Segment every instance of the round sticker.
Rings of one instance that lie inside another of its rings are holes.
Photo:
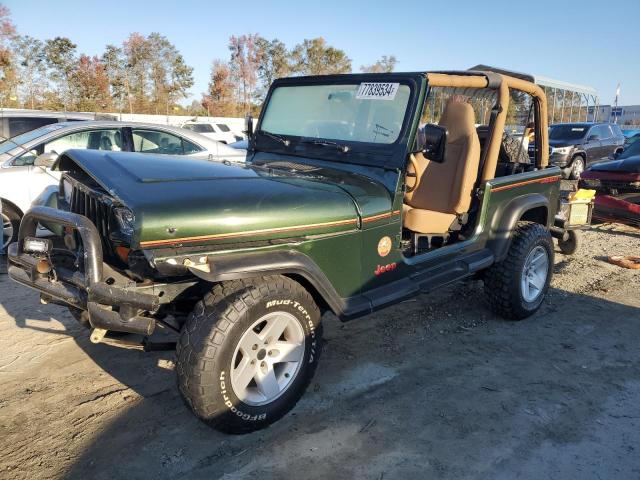
[[[378,253],[381,257],[385,257],[386,256],[390,253],[392,246],[392,242],[390,237],[389,236],[385,236],[380,239],[380,240],[378,244]]]

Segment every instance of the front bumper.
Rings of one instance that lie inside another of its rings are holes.
[[[549,164],[563,168],[570,164],[571,158],[571,153],[565,153],[563,154],[555,152],[550,154],[549,159]]]
[[[17,242],[10,245],[8,252],[8,274],[15,281],[38,291],[44,300],[64,304],[88,312],[91,326],[100,329],[150,335],[155,327],[155,320],[145,314],[157,311],[160,303],[157,295],[142,292],[133,282],[124,281],[103,262],[102,245],[98,231],[91,221],[84,216],[38,205],[26,212],[21,223]],[[84,252],[82,269],[73,270],[62,266],[54,265],[55,275],[38,273],[36,265],[40,257],[23,251],[24,238],[34,236],[39,223],[53,224],[74,229],[80,236]]]

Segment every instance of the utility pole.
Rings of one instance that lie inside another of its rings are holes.
[[[617,124],[618,118],[618,100],[620,92],[620,83],[618,83],[614,102],[614,123]]]

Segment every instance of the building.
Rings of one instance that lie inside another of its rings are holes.
[[[548,107],[549,124],[567,122],[590,121],[599,121],[598,113],[600,107],[598,94],[594,88],[583,85],[575,84],[538,75],[519,74],[520,78],[525,78],[537,84],[544,90],[547,97]],[[487,70],[510,75],[510,71],[484,65],[476,65],[469,70]]]
[[[600,105],[597,109],[597,117],[599,121],[609,121],[617,123],[621,125],[633,125],[640,126],[640,105],[621,106],[615,107],[608,105]]]

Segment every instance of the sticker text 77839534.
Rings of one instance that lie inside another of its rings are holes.
[[[356,96],[356,99],[370,99],[389,100],[393,100],[395,97],[399,87],[399,83],[366,82],[362,82],[359,86]]]

